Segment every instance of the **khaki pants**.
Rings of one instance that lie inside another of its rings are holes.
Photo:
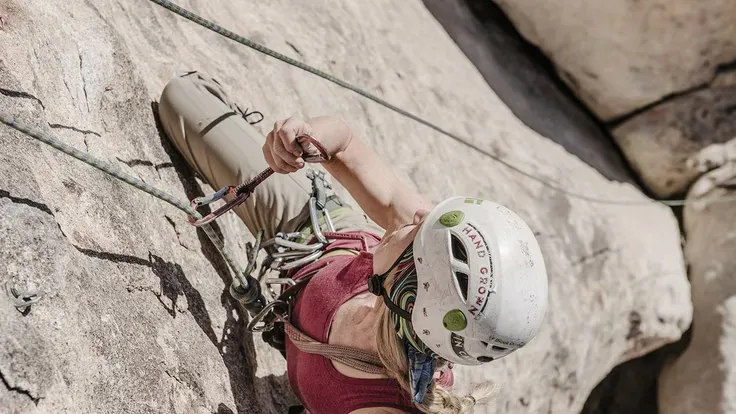
[[[216,80],[198,72],[191,73],[171,79],[162,92],[159,107],[159,116],[166,135],[191,166],[216,190],[228,185],[237,185],[262,171],[268,167],[261,150],[266,138],[254,129],[241,115],[239,110]],[[262,228],[265,232],[265,238],[271,238],[278,232],[292,232],[309,230],[308,200],[311,194],[311,182],[303,170],[288,175],[274,174],[259,185],[249,199],[234,210],[254,236]],[[335,194],[327,201],[336,231],[361,230],[372,232],[382,237],[384,231],[364,215],[340,200]]]

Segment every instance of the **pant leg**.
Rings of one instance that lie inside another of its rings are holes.
[[[268,168],[262,153],[262,148],[265,138],[239,114],[235,105],[217,81],[199,72],[194,72],[170,80],[163,90],[159,106],[159,114],[165,133],[189,164],[216,190],[228,185],[237,185]],[[264,228],[266,239],[281,231],[290,232],[301,230],[304,225],[309,224],[308,202],[311,191],[311,183],[303,170],[288,175],[274,174],[257,187],[252,196],[234,210],[253,234]],[[345,207],[335,219],[334,224],[337,231],[352,230],[366,230],[382,235],[383,230],[361,213],[337,199],[338,203]]]

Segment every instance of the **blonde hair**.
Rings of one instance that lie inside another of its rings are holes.
[[[379,297],[376,304],[379,313],[377,331],[377,351],[389,377],[394,378],[405,392],[411,396],[411,387],[409,375],[409,364],[407,354],[395,330],[390,311],[384,303],[383,299]],[[493,383],[488,382],[475,387],[469,395],[460,396],[437,385],[434,378],[425,395],[423,402],[415,405],[419,410],[425,413],[457,414],[468,413],[476,404],[486,402],[491,399],[494,389]],[[384,288],[390,291],[395,272],[392,271],[384,283]],[[438,363],[436,369],[443,367]]]

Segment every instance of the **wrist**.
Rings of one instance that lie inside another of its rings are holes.
[[[329,155],[333,158],[337,156],[347,148],[353,138],[353,132],[349,125],[344,121],[338,118],[325,116],[310,119],[306,122],[309,124],[312,136],[320,143]]]

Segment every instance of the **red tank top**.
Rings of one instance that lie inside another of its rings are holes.
[[[339,249],[351,249],[359,251],[358,255],[341,255],[323,259],[304,267],[291,276],[295,280],[306,275],[314,273],[313,277],[296,298],[292,316],[292,323],[306,334],[326,344],[333,317],[338,308],[349,299],[367,290],[367,281],[373,272],[373,255],[367,251],[381,241],[377,236],[364,232],[347,232],[340,235],[354,238],[349,240],[337,240],[328,246],[326,253]],[[411,401],[411,395],[402,391],[394,379],[363,379],[347,377],[336,370],[328,358],[302,352],[286,337],[287,372],[290,385],[305,407],[312,414],[346,414],[358,409],[372,407],[387,407],[399,409],[411,413],[419,413]]]

